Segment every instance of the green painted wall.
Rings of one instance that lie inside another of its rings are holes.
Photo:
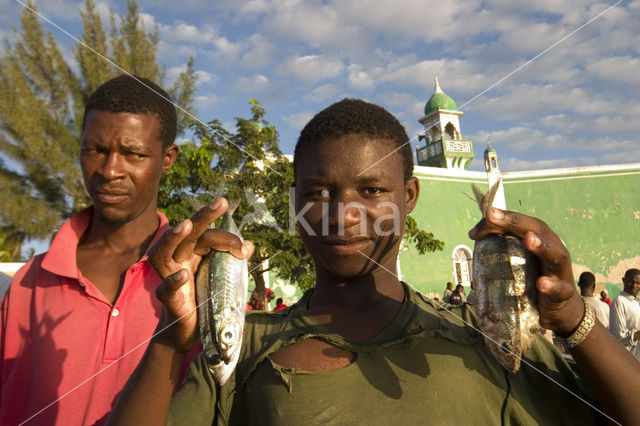
[[[508,208],[541,218],[560,236],[571,252],[575,275],[589,269],[596,275],[598,283],[607,285],[612,295],[617,295],[621,288],[621,277],[627,269],[633,267],[640,268],[640,170],[626,174],[611,173],[577,174],[570,176],[550,176],[527,182],[525,178],[505,181],[505,194]]]
[[[471,172],[461,172],[461,176],[453,177],[431,176],[417,172],[420,184],[420,195],[417,206],[411,214],[422,228],[434,233],[435,237],[445,242],[444,250],[419,256],[413,248],[409,248],[400,255],[401,270],[402,278],[416,288],[425,293],[438,292],[443,293],[447,281],[454,281],[452,256],[454,248],[459,245],[464,245],[473,251],[473,241],[468,238],[468,232],[481,218],[481,214],[475,202],[468,198],[465,194],[472,195],[470,184],[474,183],[484,191],[487,191],[486,174],[477,172],[475,176],[469,176]]]
[[[640,164],[634,165],[510,173],[503,174],[504,186],[507,208],[538,217],[546,222],[563,240],[571,252],[575,277],[585,270],[593,271],[599,284],[607,286],[613,297],[621,290],[620,280],[625,270],[631,267],[640,268]],[[463,194],[471,194],[470,182],[483,182],[480,189],[487,190],[485,173],[460,171],[457,177],[450,171],[445,172],[428,168],[416,168],[421,186],[420,198],[413,215],[421,226],[432,232],[445,243],[444,251],[420,256],[411,248],[404,252],[400,256],[402,277],[424,293],[443,292],[446,281],[454,281],[452,256],[455,246],[463,244],[473,250],[473,243],[466,234],[480,218],[480,212],[474,203]]]

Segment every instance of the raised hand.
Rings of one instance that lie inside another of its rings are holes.
[[[469,232],[469,237],[475,240],[480,240],[491,234],[509,234],[521,239],[526,249],[533,253],[538,258],[541,269],[541,276],[537,279],[538,297],[538,305],[541,326],[553,330],[561,336],[568,336],[579,324],[584,314],[584,304],[575,287],[571,264],[570,255],[565,245],[546,223],[536,218],[510,211],[505,211],[491,207],[487,209],[485,217]]]
[[[194,276],[202,258],[212,250],[227,251],[239,258],[249,258],[253,252],[253,244],[248,241],[243,242],[236,236],[220,229],[210,229],[210,225],[228,209],[228,202],[223,197],[212,204],[201,209],[193,216],[167,232],[150,250],[149,261],[163,281],[156,291],[157,298],[165,305],[158,329],[165,329],[155,340],[168,345],[180,352],[188,352],[197,342],[198,334]]]

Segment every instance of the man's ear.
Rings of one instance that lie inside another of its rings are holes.
[[[172,166],[175,162],[177,158],[179,150],[175,144],[173,144],[167,148],[164,153],[164,157],[162,170],[162,174],[165,175],[168,173]]]
[[[418,198],[419,194],[419,181],[415,176],[411,176],[405,183],[405,201],[407,209],[407,214],[411,213],[417,203]]]

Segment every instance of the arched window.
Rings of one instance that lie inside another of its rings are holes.
[[[453,273],[456,285],[461,284],[464,286],[470,286],[472,278],[472,251],[467,247],[463,245],[459,245],[454,248],[452,257],[453,261]]]
[[[449,135],[450,139],[455,140],[456,140],[460,139],[459,134],[454,125],[450,122],[448,122],[444,129],[446,134]]]

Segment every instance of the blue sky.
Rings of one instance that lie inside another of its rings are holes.
[[[265,106],[268,120],[279,130],[282,150],[291,154],[300,129],[313,114],[342,97],[358,97],[380,104],[398,116],[412,137],[422,128],[417,120],[423,115],[424,104],[433,92],[434,76],[438,75],[443,90],[462,107],[462,137],[473,139],[476,157],[469,169],[482,170],[481,157],[490,134],[503,171],[638,162],[640,121],[640,0],[623,1],[519,71],[507,75],[616,3],[575,0],[507,1],[343,0],[321,1],[283,0],[258,0],[252,1],[138,0],[139,10],[148,29],[159,28],[158,62],[167,65],[166,85],[170,85],[189,56],[193,54],[199,77],[196,106],[201,120],[219,119],[231,127],[235,116],[248,116],[250,98],[256,98]],[[82,1],[65,0],[36,1],[41,12],[76,37],[82,32],[79,11]],[[0,0],[0,35],[10,39],[23,5],[14,0]],[[43,26],[52,31],[71,61],[73,40],[45,22]],[[125,1],[96,1],[106,23],[109,7],[120,14],[125,11]],[[469,103],[475,96],[505,77],[504,81]]]

